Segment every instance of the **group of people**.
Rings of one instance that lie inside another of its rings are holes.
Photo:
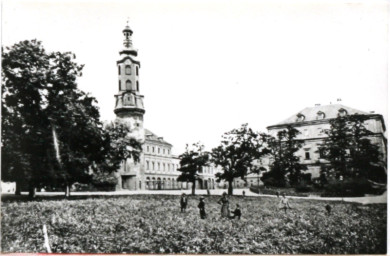
[[[234,211],[230,211],[229,208],[229,201],[226,193],[223,193],[223,194],[222,198],[217,202],[222,205],[221,210],[221,217],[226,218],[233,219],[237,218],[240,219],[241,217],[241,210],[239,204],[236,204],[236,208]],[[205,206],[204,197],[202,196],[198,205],[199,210],[201,219],[205,219],[207,216],[205,209]],[[188,199],[185,193],[183,193],[180,201],[181,211],[181,212],[185,212],[188,203]]]
[[[236,219],[236,218],[240,219],[241,217],[241,212],[240,205],[236,203],[236,208],[234,211],[230,211],[229,206],[229,201],[227,197],[227,193],[225,192],[224,192],[221,198],[218,202],[221,206],[221,217],[223,218]],[[281,200],[279,204],[279,209],[281,209],[285,211],[286,214],[287,210],[287,209],[291,209],[288,199],[285,197],[285,193],[283,193],[282,196]],[[205,219],[207,216],[206,212],[205,207],[204,197],[202,196],[198,205],[199,210],[201,219]],[[181,197],[180,202],[181,212],[185,212],[187,207],[188,202],[188,198],[184,192]]]

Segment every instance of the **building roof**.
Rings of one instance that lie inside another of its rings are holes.
[[[169,143],[163,139],[163,137],[158,136],[149,130],[148,129],[144,129],[145,131],[145,139],[149,141],[153,141],[158,143],[165,144],[171,146],[173,145]]]
[[[300,120],[305,122],[319,120],[318,115],[320,114],[318,113],[323,113],[324,117],[320,119],[332,119],[337,118],[341,110],[345,110],[346,111],[348,115],[359,114],[361,114],[368,115],[369,113],[362,111],[349,107],[339,104],[332,104],[330,105],[317,105],[313,107],[307,107],[290,117],[275,125],[283,125],[287,124],[296,123],[299,116],[303,116],[304,120]]]

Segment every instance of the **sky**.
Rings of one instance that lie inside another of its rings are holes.
[[[374,111],[384,116],[387,124],[389,36],[388,32],[389,10],[388,1],[373,0],[369,1],[288,1],[232,0],[182,1],[166,0],[118,1],[37,1],[3,0],[1,10],[2,24],[1,37],[3,46],[10,46],[22,40],[39,39],[47,51],[70,51],[76,54],[76,63],[85,64],[82,77],[78,79],[79,87],[97,98],[102,120],[114,120],[114,95],[118,89],[116,61],[123,46],[123,31],[127,20],[134,33],[132,39],[141,62],[140,77],[140,91],[144,96],[145,113],[143,126],[173,144],[173,154],[182,154],[187,143],[202,142],[208,150],[218,145],[222,134],[246,123],[255,130],[266,132],[266,127],[277,123],[297,113],[306,107],[339,103],[364,111]]]

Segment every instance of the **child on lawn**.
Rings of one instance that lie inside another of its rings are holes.
[[[183,193],[181,197],[180,204],[181,208],[181,212],[185,212],[187,206],[188,200],[185,193]]]
[[[241,212],[239,204],[236,204],[236,209],[233,211],[231,211],[233,214],[234,215],[229,218],[234,219],[235,219],[237,216],[239,221],[240,220],[241,214]]]
[[[285,213],[287,212],[287,208],[289,209],[293,209],[290,206],[288,199],[288,198],[285,197],[285,193],[283,193],[282,196],[279,206],[279,209],[284,209]]]

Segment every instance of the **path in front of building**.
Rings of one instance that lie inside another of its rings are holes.
[[[150,190],[136,191],[122,190],[124,191],[100,192],[71,192],[71,195],[76,196],[94,196],[105,195],[109,196],[122,195],[153,194],[174,195],[181,195],[182,193],[191,194],[191,190]],[[353,197],[347,197],[343,198],[339,197],[325,197],[313,196],[305,197],[291,196],[287,196],[288,198],[297,199],[311,200],[332,201],[337,201],[354,202],[364,204],[387,203],[387,191],[379,196]],[[245,190],[245,196],[256,197],[276,197],[276,195],[270,195],[253,193],[247,188],[236,188],[232,191],[234,195],[242,196]],[[63,195],[65,192],[37,192],[37,196],[54,196]],[[216,189],[214,190],[210,190],[210,195],[221,195],[225,192],[227,192],[227,189]],[[196,190],[196,195],[207,195],[207,190],[202,190],[198,189],[200,190]],[[2,195],[12,196],[12,194],[8,193],[3,193]],[[22,195],[27,195],[27,192],[23,192]]]

